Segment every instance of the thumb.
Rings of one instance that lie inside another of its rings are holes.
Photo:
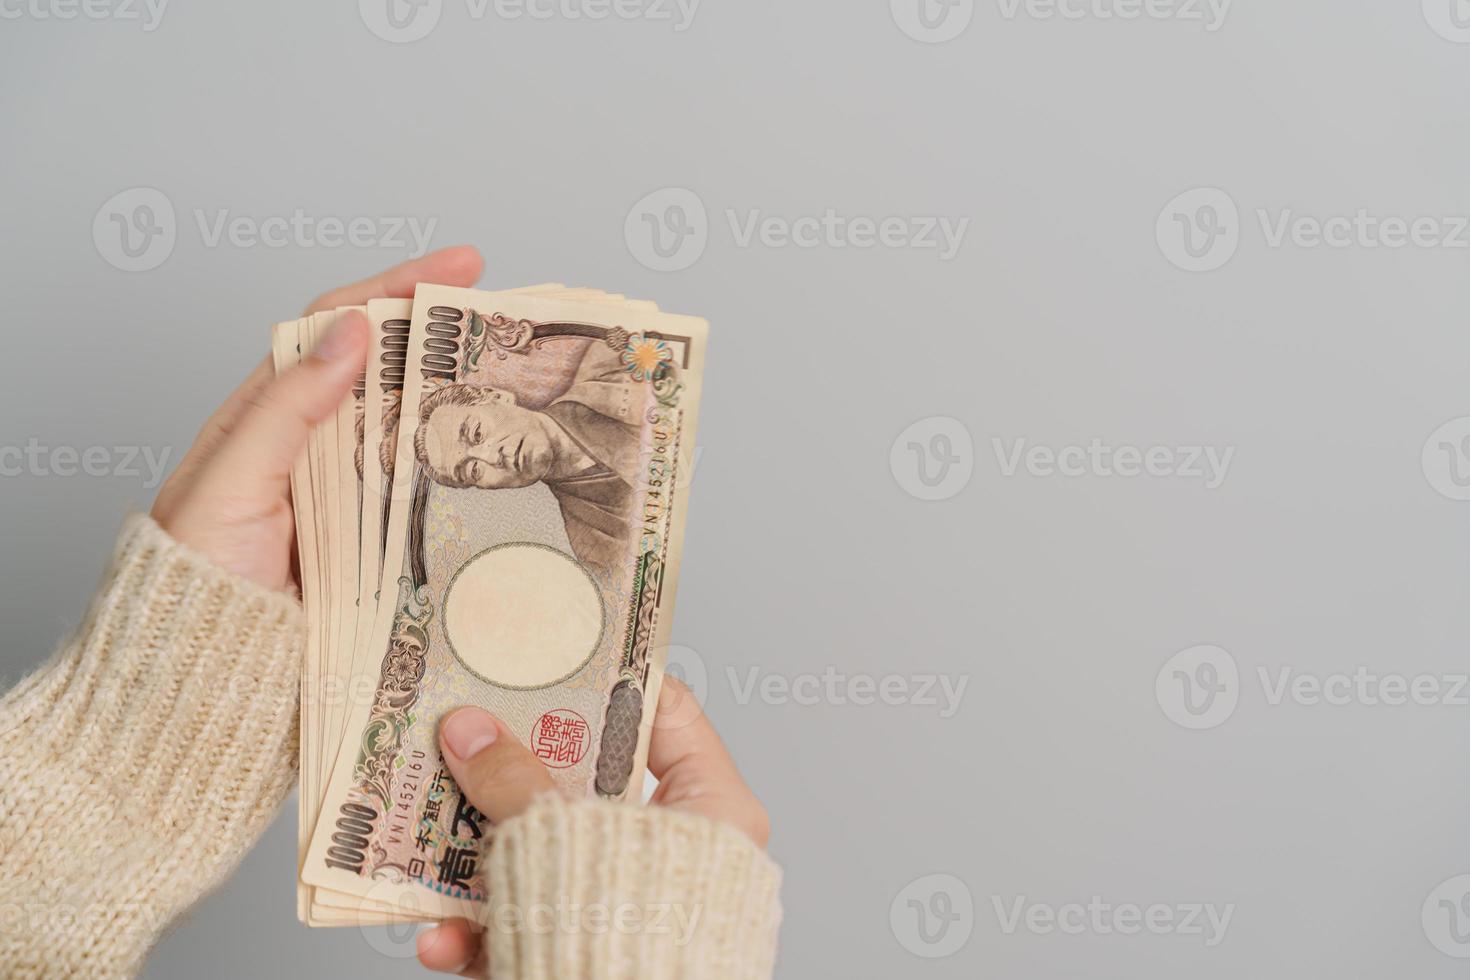
[[[524,811],[536,797],[556,788],[545,766],[499,720],[479,708],[465,707],[454,711],[443,720],[440,727],[440,745],[446,763],[457,784],[472,804],[493,822],[499,823]]]
[[[308,357],[263,388],[216,459],[216,472],[238,490],[251,494],[274,495],[287,489],[292,465],[303,450],[312,429],[334,411],[350,391],[358,376],[365,370],[369,327],[366,317],[358,311],[344,313]]]

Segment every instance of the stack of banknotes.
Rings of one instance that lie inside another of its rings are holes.
[[[494,830],[455,786],[436,749],[438,721],[459,705],[479,705],[502,719],[547,766],[562,792],[611,798],[639,797],[675,597],[707,334],[706,322],[601,291],[550,284],[496,292],[420,284],[413,299],[384,299],[278,324],[272,348],[278,372],[299,362],[349,309],[365,312],[373,331],[361,384],[313,435],[292,475],[302,591],[309,626],[302,672],[299,917],[313,927],[404,923],[475,914],[488,897],[480,857]]]

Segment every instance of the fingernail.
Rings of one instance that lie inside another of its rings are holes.
[[[330,328],[324,337],[313,350],[313,355],[325,361],[331,362],[340,359],[350,352],[351,345],[349,331],[340,323]]]
[[[458,759],[466,760],[476,755],[494,742],[499,734],[493,716],[478,708],[461,708],[447,717],[441,725],[441,737],[447,750]]]

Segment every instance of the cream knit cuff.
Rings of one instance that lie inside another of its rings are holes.
[[[293,599],[244,582],[174,542],[147,516],[127,520],[103,585],[81,628],[50,663],[0,698],[0,960],[8,976],[131,976],[168,922],[226,877],[264,830],[295,780],[301,613]]]
[[[780,870],[760,848],[731,826],[677,811],[596,800],[569,801],[548,796],[496,829],[488,860],[490,901],[484,913],[491,977],[538,978],[572,977],[729,980],[771,977],[780,917]]]

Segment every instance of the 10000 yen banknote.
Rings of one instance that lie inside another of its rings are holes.
[[[707,331],[703,320],[558,298],[419,285],[412,309],[379,613],[372,635],[377,686],[371,700],[354,707],[304,866],[309,884],[428,914],[471,914],[487,894],[478,861],[488,827],[450,779],[437,751],[437,722],[458,705],[476,704],[499,716],[549,768],[563,792],[619,798],[640,785],[670,623],[688,494],[680,463],[692,453]]]

